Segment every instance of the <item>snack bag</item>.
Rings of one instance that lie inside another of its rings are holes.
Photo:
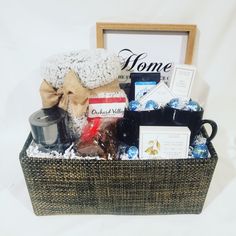
[[[84,156],[99,156],[101,159],[106,160],[111,160],[116,158],[117,149],[116,126],[117,118],[92,118],[94,119],[89,119],[87,125],[84,126],[80,139],[76,142],[76,150],[79,155]]]

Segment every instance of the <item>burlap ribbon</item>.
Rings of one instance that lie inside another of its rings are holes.
[[[42,103],[44,108],[49,108],[57,105],[64,110],[68,110],[68,106],[70,106],[71,111],[73,115],[77,117],[81,115],[86,112],[88,105],[88,98],[91,96],[95,96],[100,93],[107,92],[118,92],[120,89],[118,81],[114,81],[104,86],[99,87],[94,89],[88,89],[82,86],[79,79],[77,75],[74,71],[69,71],[65,77],[64,82],[62,87],[58,89],[53,88],[47,81],[43,81],[40,87],[40,94],[42,99]]]

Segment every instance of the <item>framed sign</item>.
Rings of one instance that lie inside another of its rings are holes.
[[[196,31],[196,25],[159,24],[118,23],[96,23],[97,35],[97,48],[104,48],[116,52],[121,59],[122,67],[122,73],[119,78],[121,82],[128,82],[130,72],[160,72],[162,80],[168,82],[173,64],[191,64],[192,62],[195,39]]]

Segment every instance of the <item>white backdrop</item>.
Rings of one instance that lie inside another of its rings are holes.
[[[0,145],[1,149],[0,164],[0,235],[129,235],[223,235],[235,235],[236,211],[235,201],[236,197],[236,113],[235,109],[236,65],[236,0],[145,0],[121,0],[117,1],[101,0],[97,1],[87,0],[20,0],[0,0],[0,84]],[[219,131],[213,143],[220,157],[202,215],[158,216],[139,216],[135,217],[121,216],[68,216],[36,217],[32,212],[31,205],[19,163],[18,156],[29,131],[28,116],[41,106],[38,90],[41,80],[39,72],[40,62],[52,54],[69,50],[95,47],[95,25],[96,21],[171,23],[196,24],[199,30],[194,62],[197,66],[199,75],[195,85],[193,97],[198,99],[205,107],[205,117],[214,119],[219,124]]]

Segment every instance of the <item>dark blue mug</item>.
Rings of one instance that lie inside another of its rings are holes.
[[[207,142],[209,142],[215,137],[218,128],[216,122],[212,120],[207,119],[203,119],[204,110],[202,107],[200,111],[192,111],[182,110],[174,108],[172,108],[167,105],[164,109],[163,112],[163,125],[172,126],[186,126],[191,130],[190,143],[194,142],[193,141],[195,136],[199,134],[202,126],[205,124],[209,124],[210,125],[212,129],[211,133],[207,139]]]
[[[125,110],[124,114],[124,118],[118,121],[117,126],[117,133],[119,141],[121,141],[129,145],[138,145],[139,137],[139,126],[156,126],[161,125],[163,124],[162,117],[162,109],[156,109],[158,110],[142,111],[133,111]]]

